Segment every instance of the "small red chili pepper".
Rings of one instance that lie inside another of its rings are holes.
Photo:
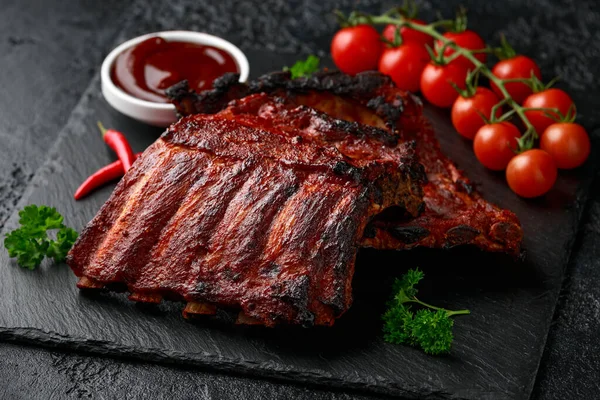
[[[122,133],[112,129],[107,129],[103,126],[101,122],[97,122],[98,126],[102,134],[104,140],[110,148],[114,150],[118,157],[121,162],[123,163],[124,171],[127,172],[135,160],[135,157],[130,145],[125,137]]]
[[[79,200],[88,194],[93,190],[103,185],[104,184],[117,179],[124,175],[124,169],[122,160],[118,160],[103,167],[94,173],[83,182],[76,191],[74,195],[75,200]],[[137,159],[142,153],[134,154],[134,158]]]

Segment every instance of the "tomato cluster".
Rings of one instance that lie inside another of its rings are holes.
[[[371,25],[361,24],[340,29],[331,42],[331,53],[336,66],[343,72],[350,74],[376,69],[389,76],[400,89],[419,93],[434,106],[451,109],[451,120],[458,133],[473,143],[474,152],[481,164],[492,170],[505,171],[509,187],[520,196],[528,198],[540,196],[550,190],[557,178],[557,169],[571,169],[582,165],[590,154],[589,136],[583,127],[573,122],[575,115],[575,106],[568,94],[559,89],[542,87],[540,68],[533,60],[523,55],[516,55],[512,49],[488,71],[490,88],[479,86],[472,80],[474,71],[479,74],[485,63],[489,50],[482,38],[474,31],[463,29],[457,32],[449,31],[437,40],[430,34],[403,26],[387,25],[381,34]],[[517,124],[510,121],[515,114],[520,116],[527,130],[522,133]],[[407,19],[416,29],[427,26],[425,22],[415,19]],[[463,50],[468,51],[476,60],[465,58]]]

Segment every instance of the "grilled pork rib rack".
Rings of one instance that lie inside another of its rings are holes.
[[[364,234],[362,245],[379,249],[407,249],[419,246],[434,248],[447,248],[459,245],[474,245],[486,251],[507,253],[517,257],[521,252],[522,232],[520,224],[514,213],[499,208],[483,199],[463,172],[443,154],[431,126],[421,112],[421,105],[418,99],[396,88],[387,77],[375,72],[367,72],[351,77],[335,71],[318,73],[310,77],[290,80],[287,72],[276,72],[262,77],[246,85],[238,83],[238,74],[227,74],[214,83],[215,89],[198,94],[190,91],[184,81],[170,89],[170,95],[181,116],[199,113],[215,113],[227,106],[231,101],[256,93],[265,93],[272,97],[288,103],[307,106],[325,113],[342,121],[352,121],[386,130],[397,141],[415,141],[418,156],[425,169],[429,183],[424,186],[425,210],[416,218],[407,218],[402,213],[386,211],[371,221]]]
[[[126,286],[133,301],[157,303],[164,298],[186,300],[184,315],[215,314],[217,307],[238,309],[240,323],[330,325],[351,306],[351,283],[357,249],[362,246],[399,250],[416,246],[445,247],[472,243],[486,250],[518,254],[522,232],[517,217],[484,201],[457,168],[442,153],[416,98],[394,87],[388,78],[373,72],[350,77],[339,73],[325,73],[291,81],[287,73],[274,73],[247,84],[239,84],[237,75],[227,75],[215,82],[213,90],[197,94],[189,91],[184,82],[169,91],[181,117],[139,158],[92,221],[86,227],[66,259],[84,288]]]
[[[270,326],[280,323],[311,325],[331,325],[351,304],[351,283],[356,253],[366,225],[373,216],[393,206],[416,216],[422,208],[422,185],[425,180],[423,169],[416,159],[413,142],[400,142],[386,131],[355,123],[339,121],[313,109],[283,104],[257,94],[213,115],[194,115],[183,118],[169,128],[134,164],[96,216],[85,229],[69,254],[67,261],[79,278],[79,287],[99,287],[115,283],[126,284],[134,301],[159,302],[163,297],[187,300],[185,314],[213,314],[217,306],[241,309],[239,321]],[[270,110],[268,115],[259,115],[250,111],[259,103]],[[243,106],[249,112],[238,114]]]

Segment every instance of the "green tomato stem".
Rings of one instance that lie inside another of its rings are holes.
[[[457,45],[452,40],[448,39],[435,29],[438,23],[423,25],[415,24],[402,18],[395,18],[385,14],[380,16],[368,16],[367,21],[373,24],[393,24],[402,27],[404,26],[416,31],[424,33],[438,40],[442,43],[444,47],[449,46],[454,50],[454,57],[462,56],[471,61],[481,74],[485,76],[498,87],[504,98],[505,103],[517,114],[525,126],[526,129],[519,143],[519,153],[530,149],[538,135],[534,127],[524,114],[525,109],[516,102],[510,95],[506,89],[505,83],[521,81],[510,79],[505,80],[495,76],[487,66],[476,58],[473,51],[468,50]]]

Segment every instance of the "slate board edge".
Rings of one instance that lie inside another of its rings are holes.
[[[390,381],[377,380],[373,382],[369,382],[353,379],[342,380],[327,376],[293,370],[276,369],[264,364],[257,364],[247,360],[239,360],[235,361],[203,355],[197,358],[187,357],[183,354],[157,349],[141,350],[137,348],[109,343],[70,337],[65,341],[62,335],[33,328],[21,328],[13,329],[0,327],[0,340],[12,343],[32,345],[51,349],[74,350],[81,354],[92,354],[119,359],[128,360],[132,359],[174,366],[182,365],[202,368],[210,372],[224,373],[281,382],[308,385],[321,389],[333,389],[338,391],[399,397],[403,399],[442,399],[467,400],[475,398],[482,399],[510,399],[509,393],[484,391],[478,392],[468,389],[468,398],[458,394],[429,390],[407,390]]]

